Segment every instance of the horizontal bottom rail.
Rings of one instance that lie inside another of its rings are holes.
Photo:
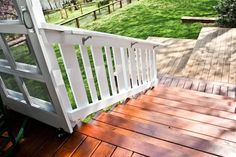
[[[120,101],[124,100],[129,97],[137,94],[148,89],[153,86],[156,85],[157,81],[158,80],[156,80],[149,83],[147,83],[132,89],[128,91],[123,92],[107,98],[94,103],[90,104],[87,106],[79,108],[73,110],[68,112],[68,117],[69,115],[70,120],[75,121],[79,120],[84,118],[90,114],[98,111],[107,107]]]

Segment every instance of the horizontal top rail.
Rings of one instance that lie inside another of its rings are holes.
[[[129,46],[131,47],[137,45],[143,44],[148,45],[153,47],[153,49],[157,48],[161,46],[165,46],[165,44],[158,42],[148,41],[140,39],[130,37],[126,37],[118,35],[114,35],[112,34],[99,32],[86,30],[82,29],[74,28],[63,26],[56,25],[45,23],[44,22],[41,26],[41,28],[45,30],[49,30],[63,32],[66,34],[76,35],[91,36],[98,37],[109,38],[118,39],[122,39],[122,41],[132,42],[133,43]]]

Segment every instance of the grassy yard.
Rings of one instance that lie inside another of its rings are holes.
[[[141,0],[137,1],[126,7],[117,11],[110,15],[108,15],[103,18],[86,25],[82,28],[93,30],[115,34],[145,39],[150,36],[166,37],[183,38],[197,38],[199,32],[203,25],[198,23],[192,24],[182,24],[181,20],[180,20],[182,16],[210,16],[208,17],[216,16],[216,11],[215,13],[214,7],[217,3],[218,0]]]

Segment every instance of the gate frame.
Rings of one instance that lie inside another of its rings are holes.
[[[26,42],[30,42],[31,47],[28,49],[32,49],[31,53],[33,53],[38,64],[39,72],[29,68],[30,66],[26,64],[19,63],[15,63],[14,59],[11,54],[8,46],[6,42],[0,40],[0,46],[2,47],[5,57],[6,57],[5,64],[7,64],[6,59],[11,67],[7,68],[1,63],[5,60],[0,58],[0,71],[14,76],[16,80],[17,84],[21,91],[23,95],[25,101],[22,101],[20,95],[7,89],[6,88],[2,79],[0,79],[0,89],[1,95],[3,99],[4,104],[13,110],[52,126],[57,128],[61,128],[65,131],[71,133],[73,132],[73,128],[76,124],[76,122],[71,122],[69,118],[67,112],[72,109],[69,99],[66,92],[65,84],[64,84],[59,65],[52,62],[48,59],[51,54],[48,54],[46,42],[41,39],[40,32],[40,27],[42,23],[45,23],[45,19],[42,10],[41,5],[39,0],[13,0],[15,5],[16,10],[18,15],[18,20],[8,20],[0,21],[0,33],[12,33],[23,34],[27,35]],[[36,108],[32,101],[32,97],[30,95],[22,78],[25,78],[45,83],[47,87],[51,100],[51,103],[55,111],[53,112],[48,112],[39,108]],[[32,28],[28,27],[32,23]],[[9,92],[14,95],[9,95]],[[19,70],[19,64],[21,68]]]

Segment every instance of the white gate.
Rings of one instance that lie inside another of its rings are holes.
[[[9,8],[18,16],[15,20],[1,19],[0,24],[0,65],[1,87],[1,93],[4,103],[11,108],[16,111],[43,122],[57,128],[62,128],[68,132],[73,132],[73,127],[66,113],[66,107],[62,105],[65,104],[66,98],[60,97],[60,92],[64,91],[53,82],[52,73],[53,71],[57,77],[61,77],[60,72],[58,76],[55,70],[55,67],[46,63],[47,58],[42,54],[43,49],[38,38],[38,28],[39,24],[44,22],[44,19],[41,8],[37,8],[31,4],[31,1],[23,0],[13,0],[14,8]],[[33,3],[39,5],[39,1]],[[36,20],[34,16],[38,16]],[[61,87],[64,87],[63,83]]]
[[[156,55],[155,50],[159,44],[148,41],[109,34],[90,31],[74,28],[46,24],[39,0],[15,0],[15,4],[18,16],[18,20],[11,20],[1,21],[0,26],[0,47],[1,45],[0,58],[1,94],[3,96],[5,104],[14,110],[48,124],[57,128],[62,128],[68,132],[72,132],[77,120],[81,119],[92,113],[139,93],[149,88],[157,83],[156,62]]]

